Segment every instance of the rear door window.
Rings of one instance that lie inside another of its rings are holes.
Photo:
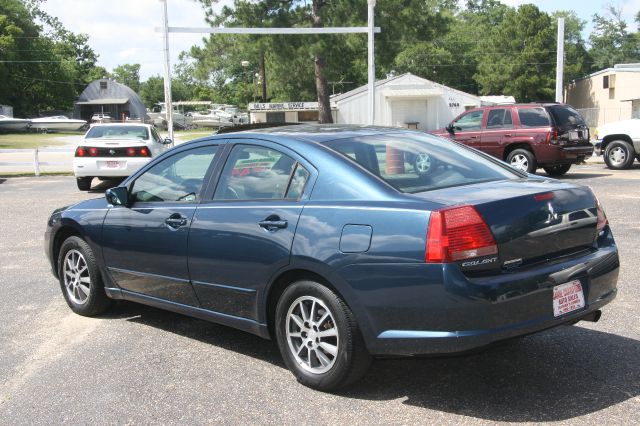
[[[533,107],[531,108],[519,108],[518,111],[521,127],[545,127],[551,125],[549,117],[544,108],[540,107]]]
[[[236,145],[231,152],[221,175],[214,197],[219,200],[251,200],[274,199],[298,199],[302,194],[310,173],[292,158],[281,152],[266,147],[250,145]]]
[[[489,110],[488,114],[487,125],[487,129],[511,128],[513,123],[512,122],[511,110],[509,109],[499,108],[501,109],[495,109]]]

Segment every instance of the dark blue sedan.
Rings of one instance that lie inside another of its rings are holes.
[[[593,193],[586,187],[523,173],[481,153],[445,139],[401,129],[333,126],[299,126],[207,137],[186,143],[163,154],[99,199],[88,200],[52,213],[45,236],[47,254],[69,307],[80,315],[98,315],[109,307],[111,299],[125,299],[227,325],[268,338],[276,338],[286,364],[302,384],[331,391],[361,378],[374,356],[407,356],[463,352],[501,340],[583,320],[597,321],[601,307],[615,298],[619,264],[617,249],[604,212]]]

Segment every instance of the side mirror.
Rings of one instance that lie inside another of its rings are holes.
[[[127,207],[129,203],[128,196],[129,198],[128,189],[125,187],[115,187],[113,188],[107,189],[105,193],[105,197],[108,203],[115,206],[120,205]]]
[[[168,138],[166,138],[162,141],[163,145],[172,145],[173,143],[172,139]]]
[[[445,129],[451,134],[454,134],[455,133],[453,124],[452,123],[448,125],[447,125]]]

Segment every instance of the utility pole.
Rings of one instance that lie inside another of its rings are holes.
[[[169,137],[174,142],[173,121],[173,110],[171,92],[171,72],[170,65],[169,42],[168,11],[167,0],[160,0],[163,4],[163,22],[162,27],[164,58],[164,82],[165,104],[166,118]]]
[[[555,102],[564,102],[563,81],[564,55],[564,18],[560,17],[558,20],[557,47],[557,55],[556,78],[556,89]]]
[[[368,79],[368,124],[373,125],[375,122],[375,72],[374,43],[374,13],[376,2],[376,0],[368,0]]]

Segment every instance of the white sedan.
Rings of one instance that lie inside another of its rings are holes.
[[[93,177],[106,178],[127,177],[173,145],[172,139],[162,139],[152,125],[144,124],[114,123],[94,124],[87,132],[75,151],[73,167],[77,181],[77,185],[80,190],[89,190]]]

